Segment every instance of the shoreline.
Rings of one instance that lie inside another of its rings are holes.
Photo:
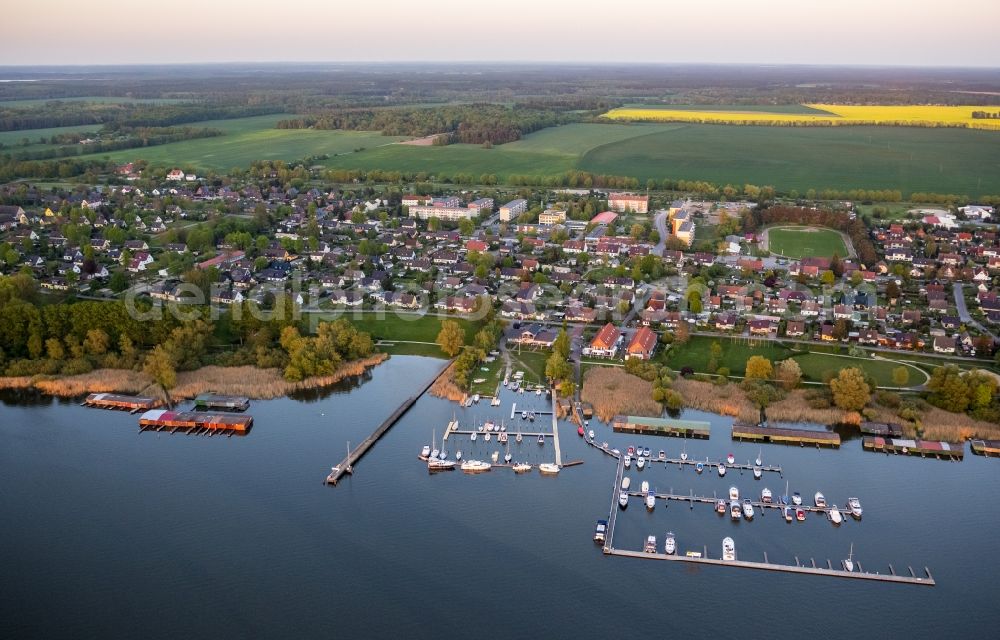
[[[264,400],[287,396],[293,392],[330,386],[351,377],[360,375],[389,359],[389,354],[377,353],[370,357],[342,364],[332,375],[309,378],[298,382],[285,381],[280,368],[263,369],[252,366],[224,367],[209,365],[193,371],[178,372],[176,385],[169,393],[170,403],[190,399],[200,394],[212,392],[227,395],[239,395],[254,400]],[[0,390],[32,390],[55,397],[72,398],[94,393],[144,394],[166,401],[163,391],[154,385],[149,377],[139,371],[124,369],[96,369],[85,374],[62,376],[0,377]]]

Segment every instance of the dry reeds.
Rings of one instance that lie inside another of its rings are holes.
[[[759,418],[759,412],[755,405],[748,400],[743,390],[737,384],[728,384],[721,386],[706,382],[679,378],[673,381],[672,388],[681,394],[685,406],[692,408],[735,417],[745,422],[756,423]]]
[[[584,378],[581,399],[592,404],[596,414],[603,421],[608,422],[616,415],[622,414],[644,416],[658,416],[662,414],[662,406],[652,399],[653,384],[627,373],[620,367],[594,367],[587,370]]]
[[[455,402],[461,402],[466,394],[459,388],[454,379],[456,363],[452,362],[444,373],[439,376],[430,387],[429,392],[431,395]]]

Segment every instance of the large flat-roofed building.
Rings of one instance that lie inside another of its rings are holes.
[[[492,210],[494,205],[494,198],[480,198],[470,202],[468,205],[468,208],[473,209],[478,212],[484,209]]]
[[[499,212],[501,221],[508,222],[524,213],[528,210],[528,201],[524,199],[518,199],[511,201],[500,207]]]
[[[409,208],[409,216],[423,220],[427,220],[431,218],[437,218],[444,221],[459,221],[463,219],[470,219],[476,217],[480,211],[464,207],[415,206]]]
[[[539,214],[539,224],[548,225],[565,223],[566,217],[566,212],[561,210],[548,209]]]
[[[648,196],[629,193],[610,193],[608,200],[608,205],[611,210],[622,212],[629,211],[643,214],[648,212],[648,206],[649,200]]]

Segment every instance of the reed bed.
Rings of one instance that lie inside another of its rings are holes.
[[[124,369],[96,369],[84,374],[61,377],[36,376],[32,377],[0,377],[0,388],[11,389],[35,389],[46,394],[59,397],[75,397],[90,393],[114,392],[125,393],[138,393],[150,386],[151,379],[143,373]]]
[[[454,378],[455,368],[455,361],[434,381],[428,392],[433,396],[456,402],[460,402],[465,398],[466,394],[455,382]]]
[[[584,377],[581,399],[592,404],[599,419],[606,422],[611,420],[616,415],[622,414],[644,416],[660,416],[663,410],[660,404],[652,399],[653,384],[627,373],[621,367],[593,367],[588,370]]]
[[[759,410],[747,399],[743,390],[737,384],[729,384],[721,386],[711,383],[679,378],[673,381],[672,388],[682,395],[685,407],[687,407],[734,417],[746,422],[755,423],[759,420]]]

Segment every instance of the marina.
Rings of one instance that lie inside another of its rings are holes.
[[[153,398],[109,393],[94,393],[88,395],[83,402],[83,406],[106,409],[128,411],[132,413],[153,409],[162,404]]]
[[[865,436],[862,441],[863,450],[881,453],[888,453],[925,457],[931,457],[947,460],[960,460],[964,458],[964,445],[960,443],[951,443],[939,441],[929,441],[909,439],[883,438],[878,436]]]
[[[733,425],[731,434],[733,440],[739,441],[744,440],[768,443],[810,445],[839,448],[841,444],[841,436],[835,432],[828,431],[752,425],[736,421]]]
[[[634,416],[616,416],[612,422],[613,430],[617,432],[630,433],[645,435],[682,437],[687,438],[706,439],[710,438],[711,424],[703,421],[680,420],[668,418],[654,418]]]

